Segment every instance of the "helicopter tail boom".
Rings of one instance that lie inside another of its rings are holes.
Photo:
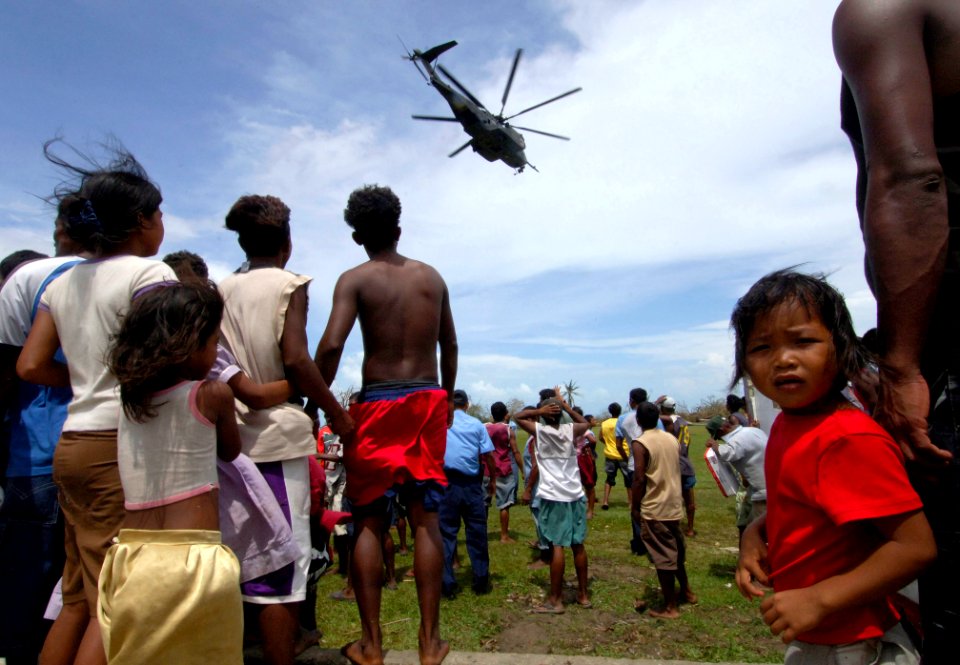
[[[454,47],[458,44],[457,41],[451,41],[431,48],[424,52],[421,52],[417,50],[414,51],[414,56],[410,59],[422,60],[420,61],[431,63],[437,59],[441,54]]]

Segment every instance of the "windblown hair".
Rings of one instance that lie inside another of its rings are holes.
[[[376,185],[367,185],[352,191],[343,215],[346,223],[357,232],[361,242],[366,249],[375,252],[390,248],[397,241],[397,231],[402,208],[399,198],[390,188]]]
[[[110,162],[104,167],[90,157],[58,138],[44,143],[44,156],[67,175],[69,179],[58,186],[50,200],[58,204],[58,212],[63,221],[66,234],[86,250],[99,255],[110,252],[123,242],[159,209],[162,199],[159,188],[151,181],[143,167],[119,142],[112,141],[101,146],[110,154]],[[82,166],[70,163],[53,151],[57,144],[63,144],[87,165]]]
[[[792,302],[798,303],[812,316],[816,316],[831,333],[835,347],[838,373],[833,390],[838,392],[844,388],[849,380],[858,375],[868,362],[868,356],[854,331],[852,320],[842,295],[826,281],[824,275],[809,275],[798,272],[791,267],[768,274],[757,281],[737,303],[731,316],[731,325],[735,333],[735,373],[730,385],[735,386],[746,374],[747,342],[759,318],[768,314],[778,306]]]
[[[290,208],[276,196],[246,195],[237,200],[226,216],[225,225],[227,229],[238,233],[238,242],[248,257],[268,257],[277,255],[287,247],[290,241]]]
[[[163,257],[162,261],[171,267],[177,275],[178,279],[183,282],[185,277],[192,276],[184,268],[189,268],[193,275],[206,282],[209,278],[208,268],[203,258],[196,254],[186,250],[176,251]]]
[[[192,282],[158,286],[136,300],[123,320],[109,352],[108,361],[110,370],[118,380],[121,400],[125,414],[133,421],[143,422],[157,414],[151,404],[152,394],[173,384],[178,380],[180,367],[193,353],[201,348],[219,328],[223,311],[223,299],[213,284]]]

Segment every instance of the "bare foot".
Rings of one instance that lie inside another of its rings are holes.
[[[688,529],[684,532],[686,537],[692,537],[696,536],[696,531],[692,529]]]
[[[679,612],[676,608],[665,608],[662,610],[649,609],[649,613],[650,617],[666,619],[676,619],[681,616]]]
[[[409,568],[404,575],[405,578],[414,578],[415,576],[415,571],[413,567]]]
[[[518,542],[516,540],[511,537],[507,536],[501,536],[500,541],[502,543],[506,544]]]
[[[593,519],[594,515],[595,514],[591,511],[587,513],[587,519]]]
[[[527,566],[529,570],[536,570],[544,568],[549,566],[549,564],[541,559],[539,559],[531,563]]]
[[[402,548],[397,551],[397,554],[402,555],[409,555],[411,551],[407,548]]]
[[[680,603],[694,604],[698,604],[698,596],[688,589],[680,595]]]
[[[343,646],[340,651],[342,655],[355,665],[383,665],[383,652],[375,653],[372,648],[367,651],[361,646],[360,640],[358,640]]]
[[[450,647],[448,642],[444,640],[439,640],[436,646],[429,649],[425,648],[423,644],[420,645],[418,650],[421,665],[440,665],[450,651]]]
[[[580,596],[578,593],[577,603],[580,607],[585,609],[589,609],[593,607],[592,603],[587,595]]]
[[[328,596],[332,599],[339,601],[351,601],[355,599],[355,594],[353,589],[346,589],[333,592]]]
[[[386,589],[394,591],[398,589],[398,585],[395,579],[387,579],[384,584]]]

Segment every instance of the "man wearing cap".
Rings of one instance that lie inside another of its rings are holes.
[[[454,413],[452,426],[448,429],[444,468],[448,483],[441,500],[439,512],[440,529],[443,542],[444,562],[442,581],[442,592],[446,598],[453,598],[458,590],[453,568],[453,562],[461,520],[464,524],[466,547],[471,562],[473,577],[472,588],[475,593],[482,594],[490,591],[486,508],[484,500],[483,475],[481,459],[494,479],[493,456],[494,446],[483,423],[466,413],[470,401],[465,391],[458,389],[453,392]]]
[[[744,502],[738,512],[738,529],[741,535],[748,524],[766,511],[766,489],[764,471],[764,464],[767,436],[760,428],[746,427],[731,423],[730,419],[717,415],[708,421],[706,428],[711,438],[706,442],[716,453],[721,460],[732,465],[740,475],[746,487],[746,496]],[[715,439],[721,439],[724,445],[719,444]]]
[[[697,535],[694,528],[696,507],[694,489],[697,480],[694,468],[689,458],[689,445],[690,441],[689,424],[686,420],[676,414],[676,402],[671,396],[661,396],[656,403],[660,411],[660,423],[665,431],[669,432],[678,440],[680,447],[680,463],[682,496],[687,518],[686,536],[691,537]]]

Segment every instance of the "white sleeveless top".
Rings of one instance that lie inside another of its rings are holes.
[[[218,284],[226,303],[221,327],[221,343],[236,359],[239,365],[254,382],[264,383],[285,379],[280,345],[287,309],[293,292],[312,279],[277,268],[259,268],[248,272],[231,274]],[[236,405],[239,418],[242,452],[256,462],[271,462],[298,458],[316,453],[312,419],[304,413],[301,406],[291,403],[284,403],[266,409],[252,410],[237,400]]]
[[[154,395],[151,400],[158,414],[143,423],[132,421],[125,416],[121,417],[118,432],[118,465],[127,510],[142,510],[172,504],[218,488],[216,441],[216,426],[205,418],[197,409],[196,394],[202,382],[183,382]]]
[[[585,496],[581,481],[573,432],[573,423],[560,424],[559,428],[537,423],[536,428],[536,455],[539,472],[539,479],[537,487],[537,495],[542,499],[561,502],[573,502]]]

